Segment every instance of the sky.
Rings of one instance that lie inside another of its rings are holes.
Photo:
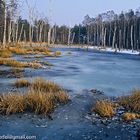
[[[73,25],[81,23],[86,15],[88,14],[90,17],[94,17],[101,13],[111,10],[114,10],[115,13],[119,13],[122,11],[127,11],[130,9],[136,10],[139,6],[140,8],[140,0],[52,0],[51,4],[50,5],[49,0],[28,0],[29,6],[32,7],[36,6],[34,7],[37,9],[39,17],[48,17],[52,23],[53,24],[64,25],[73,26]],[[28,11],[27,4],[24,2],[22,6],[22,12],[21,10],[22,15],[24,18],[28,18]]]

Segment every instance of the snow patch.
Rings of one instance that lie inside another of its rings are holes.
[[[127,54],[140,55],[140,52],[135,50],[134,51],[130,50],[123,49],[119,50],[117,48],[117,50],[109,47],[103,48],[104,47],[90,46],[86,46],[83,48],[93,49],[101,51],[110,52],[119,53],[123,54]]]

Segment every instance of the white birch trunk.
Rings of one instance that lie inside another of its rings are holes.
[[[134,49],[133,42],[133,24],[131,27],[131,41],[132,53]]]
[[[116,32],[117,28],[115,27],[113,38],[112,48],[114,49],[115,48],[115,44]]]
[[[5,49],[6,45],[6,32],[7,28],[6,30],[7,26],[7,13],[6,4],[6,0],[4,0],[5,7],[4,8],[4,27],[3,40],[3,46]]]
[[[10,20],[9,26],[8,39],[8,43],[11,43],[11,35],[12,31],[11,33],[12,29],[11,30],[12,26],[12,21]]]
[[[18,42],[22,41],[21,40],[21,38],[23,31],[24,24],[22,24],[22,25],[19,37]]]
[[[71,33],[71,29],[69,28],[68,41],[68,45],[70,45],[70,41]]]

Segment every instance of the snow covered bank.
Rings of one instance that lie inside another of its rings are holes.
[[[118,50],[116,51],[117,50],[110,47],[105,47],[107,48],[95,46],[81,45],[69,45],[71,46],[58,44],[57,45],[53,45],[50,47],[57,48],[80,48],[87,49],[91,49],[104,52],[112,52],[116,53],[127,54],[140,55],[140,51],[133,50],[135,51],[123,49],[122,51],[122,49],[120,50],[116,49]]]
[[[117,50],[109,47],[103,48],[104,47],[90,46],[86,46],[83,48],[93,49],[101,51],[110,52],[118,53],[127,54],[140,55],[140,52],[135,50],[134,51],[130,50],[122,49],[124,50]]]

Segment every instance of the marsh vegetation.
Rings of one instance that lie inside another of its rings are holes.
[[[44,80],[45,79],[37,78],[39,79],[35,79],[31,85],[27,80],[23,79],[18,80],[15,84],[17,88],[25,87],[29,87],[29,88],[26,94],[18,93],[12,93],[0,95],[0,113],[4,115],[7,115],[19,113],[32,112],[36,114],[42,114],[46,116],[53,112],[53,111],[58,105],[59,104],[66,104],[70,99],[68,95],[64,89],[63,89],[58,85],[52,82]]]

